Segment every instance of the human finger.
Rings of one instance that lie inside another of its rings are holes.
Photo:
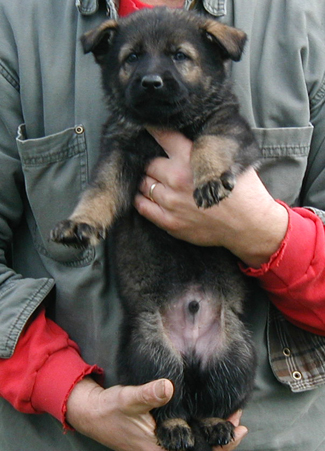
[[[155,196],[155,192],[160,190],[163,186],[158,180],[154,178],[149,176],[145,176],[141,182],[139,188],[139,192],[148,199],[152,202],[156,202]],[[160,186],[156,191],[156,189],[160,184]]]
[[[149,131],[156,140],[160,146],[164,149],[169,158],[174,158],[180,156],[185,159],[189,160],[193,142],[187,138],[182,134],[180,132],[167,130],[160,130],[150,129]]]
[[[145,176],[147,177],[144,177],[139,187],[139,192],[149,200],[152,202],[159,203],[159,199],[163,196],[163,190],[165,190],[164,184],[160,182],[156,179],[149,176]]]
[[[144,414],[155,408],[163,406],[170,400],[173,395],[174,389],[172,382],[166,379],[162,379],[154,381],[138,386],[124,386],[120,393],[121,410],[125,410],[129,413],[140,414]]]
[[[241,417],[243,412],[240,408],[239,410],[238,410],[228,418],[228,422],[229,420],[235,427],[239,426]]]

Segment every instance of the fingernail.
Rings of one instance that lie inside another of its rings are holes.
[[[164,399],[166,398],[166,393],[165,380],[160,380],[155,383],[154,390],[156,397],[163,400]]]

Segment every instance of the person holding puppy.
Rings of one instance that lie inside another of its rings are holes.
[[[0,391],[1,397],[0,444],[2,450],[105,450],[158,450],[150,410],[170,401],[173,393],[172,383],[164,379],[139,387],[121,387],[114,385],[113,357],[115,348],[119,308],[114,286],[114,274],[109,257],[109,240],[94,250],[62,249],[46,239],[56,221],[71,211],[87,181],[88,173],[98,156],[98,141],[106,107],[102,98],[98,69],[90,56],[83,56],[78,38],[109,15],[115,18],[119,12],[115,3],[79,0],[76,4],[62,0],[54,2],[34,0],[27,5],[1,0],[0,29],[2,47],[0,53],[1,112],[0,179],[1,280],[0,329]],[[205,0],[194,5],[197,9],[216,16],[223,22],[243,29],[250,37],[242,62],[232,65],[231,73],[244,115],[253,127],[261,149],[259,176],[251,169],[239,178],[231,196],[209,210],[198,209],[194,203],[189,157],[192,143],[177,133],[151,131],[169,158],[153,160],[134,203],[140,213],[176,237],[203,246],[225,246],[237,256],[242,269],[252,280],[255,294],[247,306],[246,318],[257,346],[259,364],[254,395],[241,417],[241,411],[231,419],[237,427],[235,441],[222,449],[263,450],[321,450],[325,443],[324,426],[325,245],[324,228],[325,193],[324,184],[325,57],[323,52],[325,7],[314,0],[306,5],[293,0],[281,4],[265,0],[253,5],[244,0],[223,2]],[[128,13],[144,4],[123,1],[119,13]],[[193,8],[191,1],[175,3],[171,1],[168,6]],[[76,431],[63,434],[61,423]]]

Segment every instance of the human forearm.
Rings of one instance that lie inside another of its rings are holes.
[[[96,366],[89,365],[81,359],[77,345],[69,339],[68,335],[58,326],[50,320],[46,318],[44,308],[27,325],[18,342],[13,356],[8,359],[0,359],[0,395],[8,401],[18,410],[24,413],[38,413],[47,412],[54,416],[65,425],[65,415],[67,396],[75,384],[84,376],[91,373],[101,375],[102,371]]]
[[[249,267],[258,268],[269,261],[273,254],[279,249],[287,231],[288,225],[288,213],[285,207],[273,199],[266,190],[260,181],[255,171],[250,170],[239,179],[233,196],[225,200],[225,210],[222,225],[224,232],[218,243],[217,240],[215,245],[222,245],[228,249]],[[218,214],[218,207],[216,207],[216,214]],[[215,224],[220,229],[221,225]]]
[[[278,251],[273,255],[269,261],[258,269],[243,267],[243,271],[248,275],[258,278],[262,286],[268,293],[271,300],[286,317],[297,325],[314,333],[325,335],[325,229],[321,220],[313,213],[307,209],[301,208],[291,209],[287,207],[289,214],[289,224],[288,231]]]

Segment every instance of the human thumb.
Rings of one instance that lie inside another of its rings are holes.
[[[140,413],[144,413],[148,412],[154,408],[162,406],[166,404],[170,400],[173,395],[174,391],[173,385],[171,381],[167,379],[160,379],[140,386],[126,387],[124,388],[134,391],[128,395],[130,395],[128,399],[129,407],[131,407],[134,412]]]

